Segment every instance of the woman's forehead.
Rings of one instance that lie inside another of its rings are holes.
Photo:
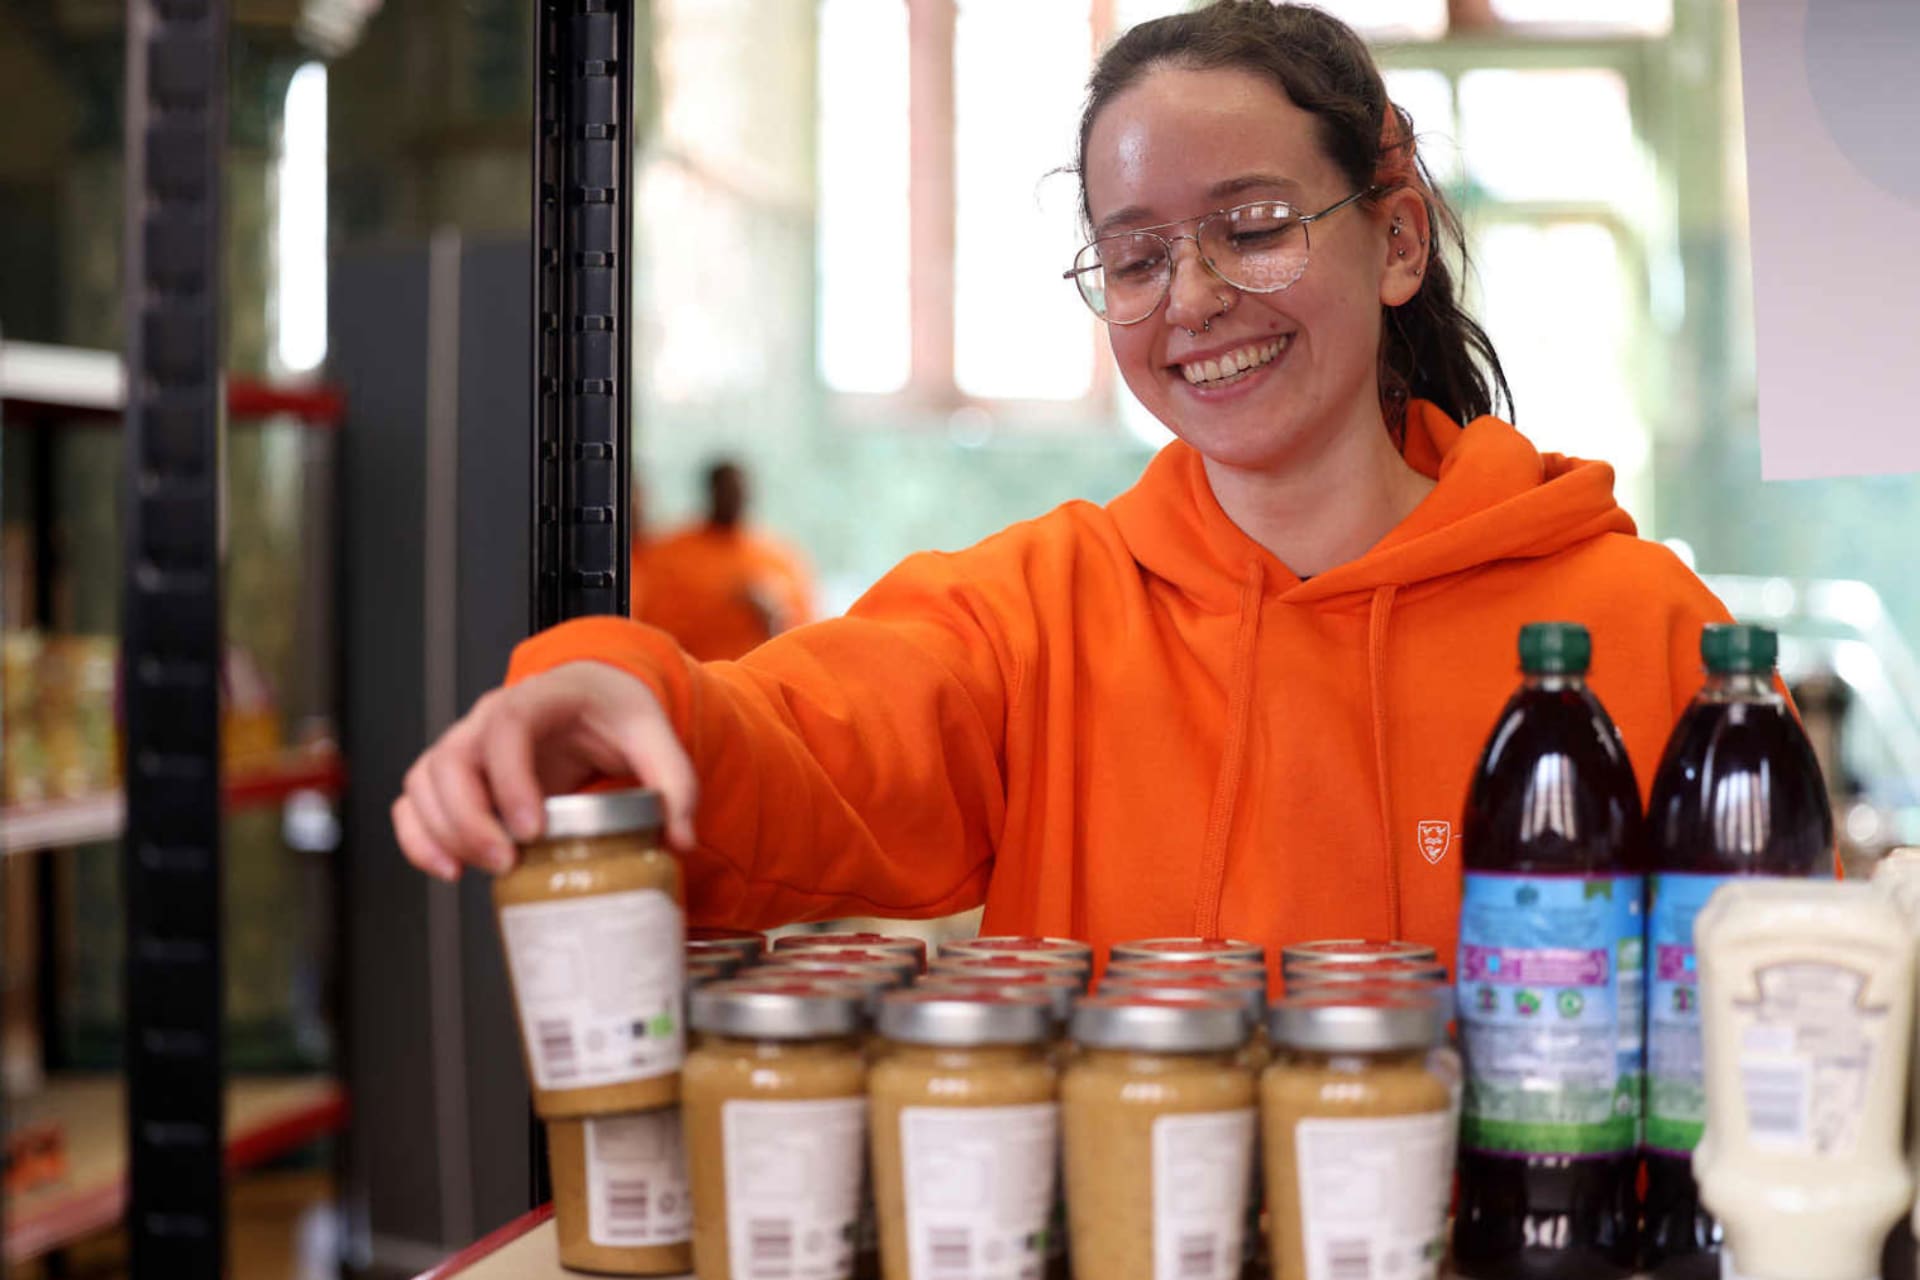
[[[1243,70],[1161,67],[1115,96],[1100,110],[1089,133],[1084,175],[1089,211],[1096,226],[1143,225],[1186,217],[1216,207],[1223,198],[1302,200],[1330,179],[1332,164],[1319,150],[1313,117],[1295,106],[1273,81]]]

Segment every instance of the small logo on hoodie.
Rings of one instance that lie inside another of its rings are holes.
[[[1417,846],[1428,862],[1436,865],[1445,857],[1453,841],[1451,821],[1442,820],[1424,820],[1417,823]]]

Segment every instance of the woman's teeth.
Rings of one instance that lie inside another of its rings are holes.
[[[1250,344],[1215,359],[1181,365],[1181,371],[1188,382],[1195,385],[1225,381],[1238,377],[1250,369],[1269,363],[1285,349],[1291,338],[1290,334],[1264,343]]]

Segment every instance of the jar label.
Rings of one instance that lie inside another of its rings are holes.
[[[1593,1155],[1630,1151],[1637,1145],[1642,1085],[1643,881],[1637,876],[1537,876],[1467,873],[1463,893],[1456,1001],[1467,1070],[1461,1139],[1464,1146],[1486,1153]]]
[[[684,1057],[684,921],[679,905],[659,890],[635,890],[566,900],[508,906],[499,913],[510,973],[535,1085],[544,1090],[568,1090],[644,1080],[680,1071]]]
[[[1698,981],[1693,940],[1693,922],[1713,892],[1731,876],[1665,872],[1650,879],[1648,994],[1648,1074],[1645,1142],[1648,1147],[1677,1155],[1689,1154],[1700,1140],[1706,1117]]]
[[[1059,1121],[1056,1103],[999,1107],[907,1107],[900,1112],[902,1165],[910,1275],[935,1280],[1024,1280],[1040,1274],[1049,1255],[1050,1220],[1055,1202]]]
[[[727,1233],[732,1275],[739,1280],[844,1280],[851,1272],[865,1156],[867,1102],[863,1097],[804,1101],[727,1101],[722,1108]]]
[[[594,1245],[619,1248],[662,1246],[687,1242],[691,1235],[691,1205],[679,1108],[669,1107],[653,1111],[592,1118],[584,1120],[588,1198],[588,1237]]]
[[[1452,1189],[1455,1122],[1450,1110],[1422,1114],[1372,1118],[1310,1118],[1299,1121],[1294,1131],[1306,1280],[1349,1280],[1356,1277],[1394,1276],[1398,1280],[1434,1280],[1445,1250],[1446,1221]]]
[[[1860,1139],[1869,1085],[1881,1057],[1889,1007],[1865,1003],[1868,975],[1841,964],[1799,961],[1761,967],[1755,972],[1756,1000],[1743,991],[1732,1001],[1731,1022],[1738,1054],[1740,1092],[1752,1148],[1766,1153],[1843,1160],[1852,1157]]]
[[[1254,1109],[1157,1116],[1152,1127],[1154,1280],[1237,1280],[1242,1268],[1247,1201],[1250,1193],[1255,1127]]]

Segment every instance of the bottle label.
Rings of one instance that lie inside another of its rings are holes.
[[[1603,1155],[1632,1150],[1637,1145],[1642,1083],[1643,879],[1637,876],[1538,876],[1468,873],[1464,880],[1457,985],[1458,1011],[1467,1070],[1462,1129],[1462,1145],[1481,1152],[1552,1155]]]
[[[680,1071],[684,1057],[684,920],[677,902],[659,890],[635,890],[573,899],[508,906],[500,912],[501,929],[534,1083],[543,1090],[579,1089],[648,1079]]]
[[[1755,973],[1758,999],[1736,998],[1732,1006],[1732,1028],[1738,1050],[1739,1088],[1752,1148],[1768,1153],[1841,1161],[1852,1157],[1860,1140],[1873,1073],[1880,1068],[1889,1006],[1864,1002],[1869,975],[1840,964],[1801,961],[1766,966]]]
[[[1693,940],[1694,921],[1712,893],[1732,876],[1664,872],[1651,878],[1648,926],[1650,961],[1647,978],[1648,1054],[1646,1146],[1678,1156],[1690,1153],[1700,1140],[1706,1116],[1698,983]]]
[[[679,1109],[670,1107],[654,1111],[590,1118],[584,1121],[588,1198],[588,1235],[592,1244],[615,1248],[665,1246],[690,1240],[691,1206]]]
[[[1394,1276],[1398,1280],[1432,1280],[1437,1276],[1446,1241],[1446,1221],[1452,1188],[1454,1121],[1451,1110],[1425,1114],[1377,1118],[1305,1119],[1295,1129],[1305,1280],[1348,1280],[1352,1277]]]
[[[741,1280],[842,1280],[851,1274],[865,1151],[866,1101],[862,1098],[778,1102],[726,1101],[722,1108],[727,1232],[731,1274]]]
[[[1154,1119],[1152,1131],[1153,1280],[1236,1280],[1241,1273],[1247,1198],[1250,1192],[1255,1130],[1255,1111],[1247,1110],[1166,1115]]]
[[[1049,1103],[1006,1107],[907,1107],[900,1116],[909,1272],[916,1277],[966,1277],[970,1280],[1022,1280],[1043,1271],[1055,1191],[1058,1107]]]

